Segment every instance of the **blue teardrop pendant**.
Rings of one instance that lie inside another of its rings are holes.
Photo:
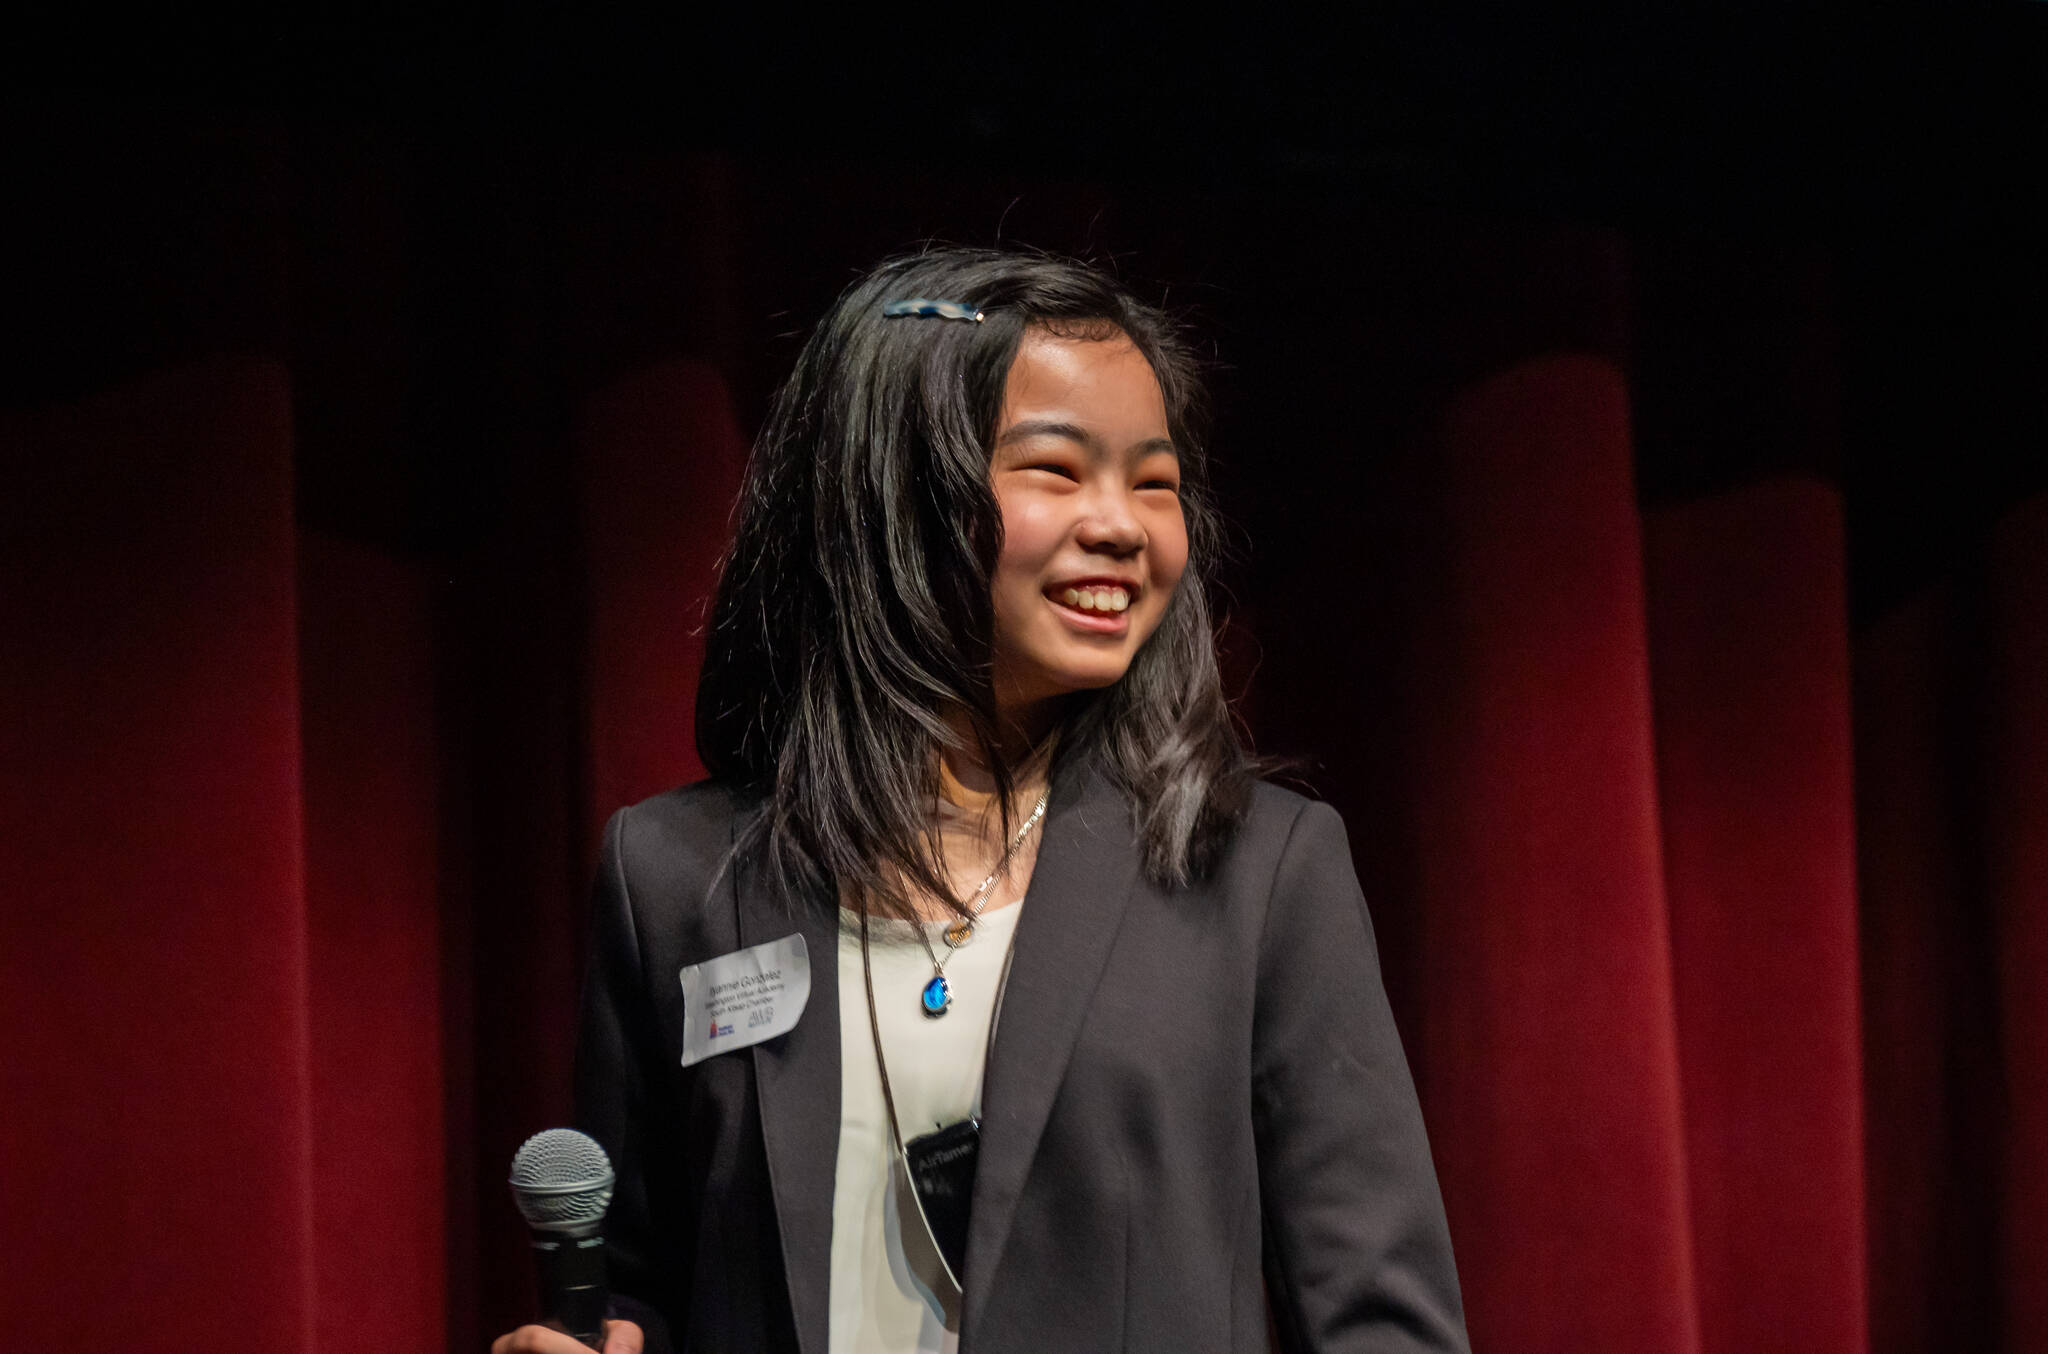
[[[928,1017],[939,1017],[946,1013],[952,1000],[952,994],[948,980],[941,974],[933,977],[923,988],[921,994],[921,1002],[923,1013]]]

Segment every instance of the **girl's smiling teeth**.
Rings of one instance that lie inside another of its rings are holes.
[[[1096,587],[1068,588],[1057,594],[1057,599],[1078,610],[1108,613],[1124,611],[1130,605],[1130,594],[1123,587]]]

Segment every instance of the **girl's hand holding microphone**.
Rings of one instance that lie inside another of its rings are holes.
[[[498,1338],[491,1347],[491,1354],[590,1354],[590,1347],[561,1331],[539,1325],[527,1325]],[[602,1354],[642,1354],[643,1334],[639,1326],[630,1321],[613,1320],[606,1323]]]
[[[547,1324],[529,1324],[496,1339],[491,1354],[600,1354],[642,1354],[645,1334],[635,1322],[603,1318],[609,1299],[602,1226],[616,1180],[609,1158],[598,1142],[572,1129],[550,1129],[527,1139],[515,1156],[509,1177],[514,1199],[531,1232],[538,1273],[541,1309]]]

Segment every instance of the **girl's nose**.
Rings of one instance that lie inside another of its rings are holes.
[[[1141,548],[1146,542],[1146,534],[1129,495],[1122,492],[1106,491],[1095,495],[1077,529],[1078,540],[1084,547],[1126,554]]]

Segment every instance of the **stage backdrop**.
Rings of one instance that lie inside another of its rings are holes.
[[[51,266],[29,280],[30,343],[10,361],[0,542],[0,1190],[8,1348],[477,1350],[531,1311],[525,1241],[501,1182],[520,1139],[566,1119],[573,1002],[596,830],[613,808],[698,776],[690,721],[703,611],[750,431],[801,330],[857,265],[932,233],[1114,252],[1139,284],[1193,307],[1218,353],[1220,499],[1242,529],[1229,577],[1230,661],[1261,749],[1309,758],[1299,777],[1346,813],[1434,1146],[1477,1349],[1542,1354],[1921,1354],[2048,1349],[2048,498],[2016,493],[1918,573],[1869,566],[1842,467],[1919,435],[1860,338],[1826,242],[1712,242],[1315,197],[1054,183],[488,143],[469,152],[298,132],[121,128],[93,155],[44,166],[30,210]]]

